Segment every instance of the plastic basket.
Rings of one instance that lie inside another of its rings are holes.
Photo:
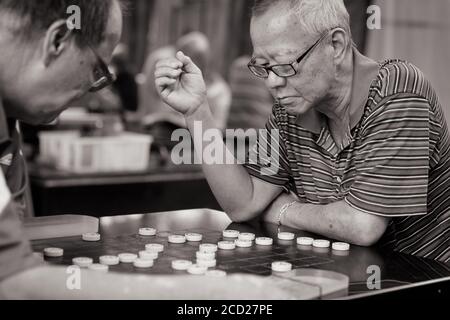
[[[67,134],[63,136],[55,132],[53,134],[41,136],[41,161],[49,162],[61,170],[80,173],[117,172],[143,171],[147,169],[149,161],[150,149],[153,140],[152,136],[132,133],[123,133],[117,136],[99,137],[82,137],[75,135]]]

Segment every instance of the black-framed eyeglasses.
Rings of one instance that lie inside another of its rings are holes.
[[[254,58],[249,62],[248,67],[253,74],[258,77],[263,78],[268,78],[270,70],[276,75],[280,77],[291,77],[297,74],[297,70],[294,66],[294,62],[298,64],[307,57],[307,55],[315,49],[321,42],[323,40],[329,35],[329,31],[327,31],[309,48],[298,58],[290,63],[286,64],[278,64],[270,66],[263,66],[254,64]]]
[[[95,68],[93,73],[94,77],[94,83],[90,86],[89,92],[96,92],[101,90],[108,86],[112,85],[116,79],[115,74],[111,72],[107,65],[103,60],[92,47],[88,43],[88,46],[95,56],[96,56],[97,62],[96,68]]]
[[[87,43],[87,46],[96,58],[97,62],[94,70],[93,71],[94,81],[91,85],[89,92],[96,92],[101,90],[108,86],[112,85],[116,79],[116,75],[110,71],[108,66],[96,51],[90,43]],[[69,31],[82,35],[81,30],[77,29],[73,29]]]

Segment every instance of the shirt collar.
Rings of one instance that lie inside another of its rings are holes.
[[[378,72],[378,63],[375,70],[375,64],[371,63],[373,61],[363,55],[355,48],[353,48],[353,75],[352,88],[349,111],[351,115],[350,124],[350,128],[354,129],[360,121],[363,115],[365,106],[369,95],[369,90],[372,83],[375,79]],[[326,126],[324,115],[314,109],[311,109],[304,114],[299,116],[296,123],[305,129],[315,134],[319,135]]]

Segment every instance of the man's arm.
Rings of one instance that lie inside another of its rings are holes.
[[[227,165],[225,164],[217,164],[213,165],[203,164],[202,167],[207,180],[216,198],[222,207],[234,222],[240,222],[247,221],[256,217],[268,206],[273,199],[282,192],[282,188],[253,177],[252,177],[242,165],[236,164]],[[209,129],[216,129],[212,115],[207,104],[203,104],[193,115],[186,117],[187,126],[194,140],[201,142],[195,147],[198,157],[202,156],[204,148],[201,143],[203,133],[205,131]],[[228,159],[233,156],[222,141],[222,140],[214,142],[217,146],[219,143],[223,151],[224,158]],[[193,125],[197,120],[202,122],[203,132],[196,132]]]
[[[365,246],[369,246],[375,244],[381,237],[384,233],[389,222],[388,218],[365,213],[359,210],[353,208],[343,200],[326,205],[319,205],[300,203],[295,195],[283,193],[268,207],[265,213],[264,218],[267,222],[278,223],[281,208],[286,204],[294,202],[281,217],[281,224],[290,227],[322,235],[329,238],[347,242],[358,245]]]
[[[163,100],[185,116],[187,126],[194,141],[195,151],[199,159],[203,159],[203,153],[205,146],[202,142],[204,133],[209,130],[220,132],[216,125],[206,99],[206,89],[201,72],[191,59],[178,52],[176,59],[170,59],[159,62],[155,71],[156,85]],[[246,221],[254,218],[264,210],[282,190],[281,187],[264,182],[251,176],[242,165],[210,164],[203,164],[203,170],[210,186],[217,200],[233,221],[238,222]],[[213,141],[217,149],[219,145],[224,159],[233,159],[233,156],[224,144],[222,139]],[[196,123],[201,124],[202,130],[196,130]]]

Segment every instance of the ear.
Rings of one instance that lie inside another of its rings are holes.
[[[337,28],[332,31],[331,38],[334,51],[333,54],[334,61],[336,65],[340,65],[344,60],[346,56],[348,46],[349,42],[350,41],[348,36],[344,29],[340,28]]]
[[[47,30],[45,36],[43,46],[43,54],[45,65],[47,66],[59,56],[62,55],[61,54],[68,45],[68,40],[71,34],[71,30],[67,26],[67,22],[64,20],[58,20],[51,25]]]

